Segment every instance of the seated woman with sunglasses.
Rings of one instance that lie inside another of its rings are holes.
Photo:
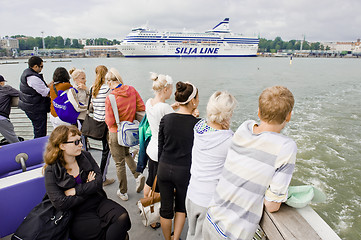
[[[106,194],[102,187],[102,177],[99,167],[89,152],[82,151],[81,132],[74,126],[61,125],[54,129],[49,138],[44,155],[45,169],[45,182],[46,192],[54,207],[60,210],[70,210],[74,214],[70,223],[70,238],[73,240],[80,239],[84,240],[89,239],[126,239],[127,233],[131,226],[131,224],[127,210],[117,203],[107,198]]]

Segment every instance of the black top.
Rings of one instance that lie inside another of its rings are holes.
[[[35,76],[39,78],[43,82],[46,87],[47,85],[43,78],[43,75],[36,72],[32,69],[30,68],[26,68],[28,69],[25,69],[20,79],[20,87],[19,108],[25,111],[39,113],[45,113],[50,111],[50,97],[44,97],[40,94],[34,89],[28,85],[27,81],[27,77],[31,76]]]
[[[199,120],[192,115],[175,113],[171,113],[166,115],[161,119],[159,127],[158,157],[159,162],[164,162],[175,165],[184,166],[191,166],[191,156],[193,144],[194,136],[193,130],[194,126]]]
[[[9,118],[9,116],[11,108],[11,98],[14,97],[18,97],[19,95],[19,91],[15,89],[8,85],[4,85],[6,86],[0,86],[0,115],[5,117],[8,118]]]
[[[79,174],[82,180],[83,184],[77,184],[75,178],[67,173],[66,169],[58,162],[57,162],[46,167],[44,175],[45,175],[45,181],[46,193],[53,204],[55,208],[63,211],[72,209],[75,212],[84,212],[97,207],[102,199],[106,198],[106,194],[102,187],[102,175],[97,164],[89,152],[82,151],[81,155],[76,157],[79,167]],[[66,196],[63,191],[74,187],[76,191],[76,195],[72,196]],[[86,182],[88,175],[90,171],[94,171],[96,173],[95,180],[88,182]]]

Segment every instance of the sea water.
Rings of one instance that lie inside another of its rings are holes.
[[[339,235],[343,239],[361,239],[361,103],[361,59],[311,58],[294,58],[291,65],[288,58],[259,58],[122,58],[95,58],[73,59],[69,62],[52,62],[52,59],[45,59],[43,74],[46,81],[50,82],[54,71],[57,67],[62,66],[68,69],[75,67],[84,69],[87,75],[87,85],[91,86],[95,78],[95,67],[102,64],[108,67],[115,67],[120,72],[125,84],[132,85],[138,90],[144,101],[153,96],[151,89],[152,82],[149,78],[149,71],[171,75],[174,81],[189,81],[196,85],[199,90],[200,103],[199,107],[200,115],[205,116],[206,105],[209,97],[215,90],[227,90],[237,98],[238,104],[232,119],[231,129],[235,131],[242,122],[248,119],[257,120],[258,95],[267,87],[275,85],[284,85],[292,91],[295,97],[295,105],[291,121],[282,132],[296,141],[298,148],[296,167],[291,185],[299,185],[308,184],[316,186],[327,195],[327,202],[311,205],[316,211]],[[0,65],[0,74],[6,78],[11,86],[18,88],[20,75],[27,66],[26,60],[16,60],[19,64]]]

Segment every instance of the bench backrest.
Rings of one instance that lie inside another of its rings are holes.
[[[0,178],[6,177],[12,175],[22,172],[20,164],[15,161],[16,156],[21,153],[26,153],[28,156],[28,160],[25,162],[27,169],[32,169],[28,167],[30,167],[38,165],[43,163],[43,154],[48,140],[48,136],[38,138],[21,142],[5,145],[0,148]]]

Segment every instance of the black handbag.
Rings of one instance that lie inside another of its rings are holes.
[[[107,132],[107,126],[105,122],[103,121],[98,121],[93,119],[89,114],[89,110],[92,93],[92,89],[90,89],[90,95],[87,108],[87,114],[85,117],[81,130],[83,135],[90,138],[98,140],[102,140]]]
[[[68,225],[71,219],[72,215],[70,211],[60,211],[55,208],[52,204],[49,198],[45,197],[43,201],[32,209],[30,213],[26,216],[24,220],[12,236],[10,240],[50,240],[48,239],[57,240],[69,240],[69,229]]]

